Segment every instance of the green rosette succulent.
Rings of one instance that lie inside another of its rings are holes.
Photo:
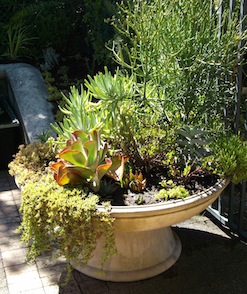
[[[102,142],[100,138],[100,131],[94,130],[88,134],[81,130],[77,130],[72,133],[72,138],[66,141],[66,147],[61,150],[58,156],[59,158],[57,162],[51,165],[51,169],[54,173],[54,177],[59,185],[71,185],[84,184],[89,185],[94,192],[98,192],[100,188],[100,182],[104,175],[110,177],[116,181],[122,181],[124,169],[124,163],[125,159],[122,155],[117,155],[110,158],[106,157],[108,150],[108,146],[106,142]]]

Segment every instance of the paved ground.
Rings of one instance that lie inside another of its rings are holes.
[[[170,269],[164,273],[145,281],[126,283],[116,283],[100,281],[86,276],[74,270],[67,285],[63,285],[66,275],[66,264],[63,259],[55,262],[42,257],[38,258],[36,262],[30,265],[25,262],[25,247],[19,241],[19,235],[14,232],[20,221],[18,209],[20,201],[20,193],[13,182],[12,178],[5,171],[0,171],[0,294],[28,293],[33,294],[51,293],[74,294],[149,294],[230,294],[247,294],[247,245],[236,238],[225,233],[222,228],[213,223],[207,215],[196,216],[189,220],[173,227],[180,239],[183,247],[182,253],[177,263]]]

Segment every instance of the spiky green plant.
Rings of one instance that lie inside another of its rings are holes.
[[[76,129],[86,131],[84,132],[89,133],[96,129],[101,129],[103,125],[100,115],[97,115],[97,110],[98,108],[97,103],[93,103],[91,94],[87,91],[81,86],[80,92],[75,86],[71,86],[69,97],[66,97],[63,93],[62,95],[65,102],[65,106],[63,107],[59,106],[60,111],[65,115],[62,121],[51,124],[52,129],[63,139],[68,139],[71,137],[71,133]]]
[[[9,55],[8,56],[13,59],[16,58],[20,55],[24,56],[29,54],[30,50],[30,46],[31,42],[36,38],[29,36],[29,29],[28,25],[26,25],[21,21],[17,23],[10,23],[6,26],[7,38],[8,42],[8,47],[7,51],[5,55]]]

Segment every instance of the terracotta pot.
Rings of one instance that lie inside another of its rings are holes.
[[[77,270],[89,276],[102,280],[120,282],[124,282],[135,281],[150,278],[163,272],[169,268],[176,262],[180,255],[181,251],[181,244],[179,239],[176,234],[172,231],[170,226],[190,218],[206,209],[210,204],[214,202],[228,184],[228,180],[219,180],[216,184],[205,191],[196,194],[189,197],[184,200],[180,199],[152,205],[128,206],[114,206],[112,209],[112,215],[115,219],[114,225],[115,227],[115,240],[118,253],[110,257],[107,263],[103,266],[103,273],[99,273],[102,268],[100,267],[104,243],[104,237],[99,239],[95,250],[92,257],[86,267],[74,266]],[[104,209],[99,206],[99,210]]]

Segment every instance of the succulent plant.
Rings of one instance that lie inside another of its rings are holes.
[[[177,142],[181,149],[181,152],[188,162],[189,160],[193,161],[196,158],[201,158],[206,156],[209,155],[209,151],[206,147],[212,140],[212,136],[209,132],[199,129],[201,128],[195,127],[191,127],[186,125],[179,129],[178,128],[177,132],[180,137],[177,141]],[[211,138],[209,138],[209,135],[211,135]]]
[[[185,198],[189,196],[189,191],[184,187],[180,185],[176,186],[175,186],[168,189],[162,189],[155,195],[155,199],[158,200],[163,199],[167,200],[174,199],[181,199]]]
[[[57,162],[51,165],[51,169],[54,173],[54,177],[59,185],[64,185],[68,184],[72,185],[79,184],[87,184],[94,192],[98,192],[100,188],[100,182],[103,176],[107,175],[116,181],[121,181],[123,176],[124,166],[124,157],[120,155],[114,156],[111,159],[106,157],[108,150],[108,146],[106,142],[101,142],[100,133],[98,130],[94,130],[88,134],[81,130],[77,130],[72,133],[72,139],[67,140],[66,147],[61,150],[59,154],[59,158]]]
[[[136,193],[140,192],[144,190],[146,186],[146,179],[143,179],[143,176],[141,172],[139,173],[136,171],[134,174],[131,170],[125,180],[125,185],[129,187],[131,191]]]

